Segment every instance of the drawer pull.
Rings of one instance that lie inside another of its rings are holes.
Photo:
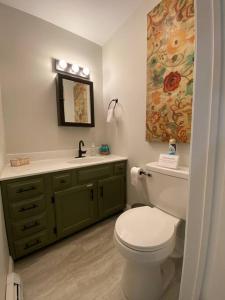
[[[62,179],[60,181],[61,185],[62,184],[66,183],[66,180]]]
[[[37,221],[34,222],[23,226],[22,231],[25,231],[31,229],[40,225],[41,224]]]
[[[41,243],[41,240],[40,239],[36,239],[35,241],[28,243],[25,244],[24,250],[26,250],[37,245]]]
[[[33,186],[26,188],[20,188],[18,191],[17,189],[17,193],[22,193],[31,191],[37,189]]]
[[[33,206],[26,207],[22,207],[19,211],[19,212],[23,212],[31,210],[36,208],[39,206],[36,204],[31,205]]]
[[[94,200],[94,192],[92,188],[90,191],[91,202],[92,201]]]
[[[91,183],[89,184],[87,184],[86,187],[89,188],[93,187],[93,184]]]
[[[100,197],[103,198],[103,186],[101,186],[100,189]]]

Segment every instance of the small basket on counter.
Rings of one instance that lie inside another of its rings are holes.
[[[18,158],[16,159],[11,159],[10,162],[11,167],[18,167],[30,164],[30,158]]]
[[[99,153],[102,155],[109,155],[110,154],[110,150],[108,144],[102,144],[99,149]]]

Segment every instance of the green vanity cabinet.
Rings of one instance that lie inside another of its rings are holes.
[[[99,181],[98,187],[99,207],[100,218],[104,218],[109,216],[123,209],[125,205],[124,198],[125,200],[125,177],[120,175],[121,176],[115,176],[108,178],[100,180]]]
[[[13,258],[18,258],[33,252],[55,241],[56,240],[55,225],[55,216],[52,202],[51,181],[49,175],[41,175],[2,181],[1,186],[3,203],[7,235],[10,252]]]
[[[55,193],[56,224],[58,238],[62,238],[87,226],[97,221],[97,216],[98,205],[97,200],[97,191],[96,186],[92,183],[85,185],[81,185],[64,190]]]
[[[22,257],[61,239],[103,219],[121,211],[125,208],[126,196],[126,161],[120,161],[118,162],[108,163],[85,167],[39,175],[1,181],[1,187],[8,242],[11,255],[15,259]]]
[[[67,172],[61,171],[63,172],[58,172],[54,174],[52,174],[52,185],[53,191],[57,191],[64,190],[73,186],[74,185],[76,185],[76,174],[72,173],[74,172],[68,171]]]

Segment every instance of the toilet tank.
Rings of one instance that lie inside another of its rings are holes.
[[[148,198],[149,202],[158,208],[176,217],[185,220],[186,218],[186,211],[188,199],[188,185],[189,169],[186,167],[180,167],[177,169],[171,169],[165,168],[158,166],[158,162],[151,162],[146,165],[146,171],[153,175],[150,177],[146,177],[147,188]]]

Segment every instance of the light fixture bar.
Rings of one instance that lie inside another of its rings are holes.
[[[90,72],[89,68],[85,67],[82,67],[77,64],[67,63],[65,60],[61,59],[55,59],[55,68],[56,72],[64,73],[69,74],[71,75],[80,77],[89,79],[90,77]]]

